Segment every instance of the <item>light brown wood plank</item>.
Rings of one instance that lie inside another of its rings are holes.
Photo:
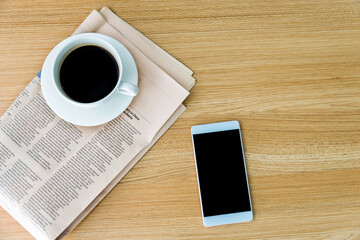
[[[69,235],[67,239],[354,239],[360,239],[360,2],[351,0],[323,1],[241,1],[184,0],[180,1],[135,1],[93,0],[19,1],[1,0],[0,5],[0,114],[4,113],[14,99],[39,71],[49,51],[59,42],[70,35],[92,10],[107,6],[163,48],[194,70],[197,83],[185,103],[188,109],[174,125],[86,219]],[[239,120],[241,124],[255,217],[254,222],[209,228],[203,227],[202,223],[190,132],[191,125],[227,120]],[[0,209],[0,239],[31,239],[30,235],[2,209]]]

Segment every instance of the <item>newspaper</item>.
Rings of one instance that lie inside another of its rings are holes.
[[[116,22],[125,23],[105,7],[100,13],[94,10],[75,32],[98,32],[114,37],[126,46],[134,57],[139,70],[139,94],[123,114],[107,124],[95,127],[81,127],[73,125],[57,117],[47,105],[42,95],[39,76],[36,76],[17,98],[0,120],[0,205],[37,239],[61,239],[79,223],[131,168],[181,114],[185,109],[182,103],[189,93],[184,87],[189,90],[194,84],[194,80],[191,76],[192,72],[153,43],[127,24],[117,24]],[[129,32],[137,35],[129,40]]]

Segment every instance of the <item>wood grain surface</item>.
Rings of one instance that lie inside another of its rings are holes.
[[[46,56],[57,43],[70,35],[92,10],[107,6],[112,10],[194,71],[197,83],[185,103],[188,109],[170,129],[117,186],[66,239],[360,239],[360,1],[349,0],[292,1],[288,0],[270,1],[214,1],[210,0],[164,1],[104,1],[100,0],[80,1],[69,0],[53,1],[44,0],[28,1],[0,0],[0,114],[4,113],[14,99],[39,71]],[[254,222],[206,228],[202,224],[190,130],[191,125],[237,119],[241,124],[254,212]],[[0,208],[0,239],[31,239],[30,235],[13,219]]]

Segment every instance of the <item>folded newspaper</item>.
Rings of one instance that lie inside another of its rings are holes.
[[[17,98],[0,120],[0,205],[37,239],[62,239],[100,202],[185,110],[182,103],[195,83],[192,71],[167,53],[117,16],[106,7],[99,12],[94,9],[91,13],[74,33],[95,32],[108,35],[120,41],[131,53],[136,61],[139,73],[139,94],[121,115],[109,123],[95,127],[79,127],[60,119],[47,105],[42,95],[40,75],[36,76]]]

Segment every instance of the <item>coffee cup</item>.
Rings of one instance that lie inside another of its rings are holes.
[[[51,79],[46,80],[51,81],[59,96],[72,104],[83,107],[88,107],[100,105],[112,97],[117,94],[123,94],[131,96],[135,96],[138,92],[138,88],[135,84],[128,82],[122,78],[124,72],[121,56],[117,50],[102,34],[94,33],[85,33],[72,36],[60,43],[50,70]]]

